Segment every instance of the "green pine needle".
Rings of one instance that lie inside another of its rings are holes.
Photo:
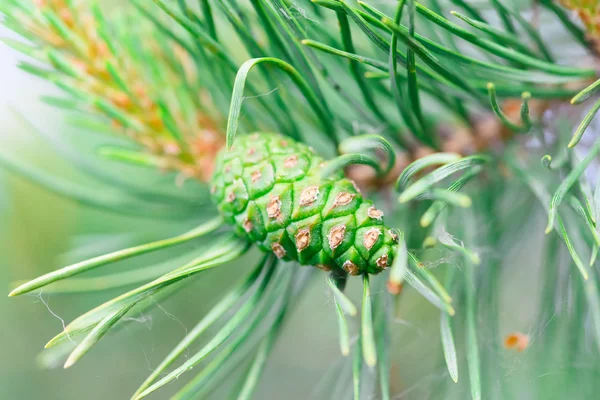
[[[100,256],[71,265],[39,277],[20,286],[12,291],[9,295],[10,297],[24,294],[43,287],[52,283],[93,269],[108,264],[154,251],[160,250],[192,240],[199,238],[217,229],[222,223],[222,219],[218,217],[190,231],[175,237],[133,247]]]

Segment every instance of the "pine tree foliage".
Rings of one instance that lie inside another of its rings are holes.
[[[598,51],[598,7],[595,2],[538,0],[531,5],[503,0],[469,1],[401,0],[395,2],[329,0],[134,0],[114,8],[91,0],[9,0],[0,6],[6,25],[24,39],[3,41],[25,55],[21,69],[56,84],[64,97],[45,97],[46,102],[76,116],[81,134],[106,133],[109,143],[94,154],[95,166],[116,161],[154,169],[157,174],[170,174],[172,185],[160,188],[132,185],[76,157],[78,149],[71,147],[67,157],[91,177],[120,190],[120,197],[106,197],[28,166],[26,162],[0,153],[1,166],[58,194],[98,209],[143,218],[171,219],[185,233],[78,262],[14,287],[11,297],[42,289],[52,292],[92,291],[97,278],[76,275],[146,253],[159,251],[184,243],[202,243],[202,250],[178,267],[159,273],[141,268],[110,277],[117,287],[136,286],[70,322],[48,345],[70,368],[108,333],[127,324],[125,315],[151,308],[159,297],[175,294],[190,278],[211,268],[227,268],[235,260],[245,257],[258,239],[244,232],[247,221],[229,221],[240,214],[225,174],[220,168],[211,180],[216,157],[226,158],[228,148],[248,150],[256,142],[261,162],[284,167],[287,159],[275,160],[279,148],[263,132],[276,132],[300,143],[292,146],[309,167],[321,166],[335,189],[354,181],[375,204],[386,204],[386,225],[399,231],[385,240],[392,262],[382,275],[362,274],[363,297],[357,306],[344,293],[347,278],[340,270],[324,276],[333,299],[346,366],[336,373],[355,398],[393,398],[392,308],[398,308],[407,290],[420,293],[440,314],[441,355],[446,365],[443,385],[447,398],[517,398],[496,383],[503,370],[495,360],[503,348],[498,329],[506,268],[503,256],[517,246],[525,223],[534,228],[538,213],[546,211],[544,249],[530,257],[543,261],[539,276],[538,334],[547,328],[556,337],[573,344],[565,356],[572,363],[600,350],[600,279],[597,264],[600,187],[596,176],[600,140],[592,132],[585,133],[600,108],[598,71],[592,66]],[[236,389],[237,398],[252,398],[280,332],[313,276],[324,274],[281,259],[272,240],[249,273],[232,287],[156,368],[131,398],[142,399],[177,379],[188,382],[172,398],[209,398],[214,388],[234,370],[244,368],[244,379]],[[586,56],[566,60],[545,32],[548,23]],[[571,133],[556,116],[580,103],[593,104]],[[542,351],[531,350],[539,365],[547,365],[554,349],[546,334],[540,337]],[[503,345],[522,351],[528,349],[528,335],[515,332]],[[534,384],[535,398],[553,398],[555,385]],[[269,214],[269,203],[252,198],[257,213]],[[570,382],[590,382],[591,372],[569,375]],[[352,320],[359,321],[358,340],[352,344]],[[562,325],[543,325],[550,315],[564,320]],[[333,386],[325,398],[347,398]],[[209,202],[210,186],[215,186],[218,207]],[[279,198],[270,186],[261,195]],[[254,182],[251,169],[238,173]],[[251,153],[240,164],[254,166]],[[323,264],[307,258],[302,264]]]

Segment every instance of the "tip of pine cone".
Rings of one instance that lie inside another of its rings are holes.
[[[396,162],[391,171],[385,177],[378,177],[375,171],[370,166],[359,164],[349,166],[345,170],[346,176],[357,184],[361,191],[367,191],[384,187],[396,181],[401,172],[410,164],[412,160],[409,154],[404,152],[398,152],[396,158]]]

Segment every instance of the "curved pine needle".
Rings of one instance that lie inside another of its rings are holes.
[[[429,167],[436,165],[445,164],[458,160],[462,157],[456,153],[435,153],[418,159],[413,162],[404,169],[398,178],[396,184],[396,190],[401,191],[405,190],[411,178],[415,176],[419,172]]]
[[[332,117],[328,109],[324,108],[312,88],[292,65],[282,60],[271,57],[265,57],[261,58],[256,58],[246,61],[239,69],[235,81],[231,101],[227,125],[227,147],[231,148],[237,132],[243,99],[244,89],[246,85],[247,76],[253,67],[262,64],[271,65],[284,72],[289,76],[306,98],[321,122],[325,133],[337,144],[338,140],[336,135]]]
[[[559,206],[566,195],[574,184],[576,183],[587,168],[600,152],[600,140],[597,140],[583,160],[582,160],[571,170],[567,176],[561,183],[551,199],[548,216],[548,223],[545,231],[547,235],[552,231],[557,214]]]
[[[244,44],[252,57],[258,57],[265,53],[252,33],[239,9],[235,6],[229,4],[232,2],[219,0],[218,4]],[[289,132],[289,135],[299,140],[300,135],[296,124],[287,104],[283,99],[281,93],[278,91],[273,93],[276,105],[281,111],[272,117],[277,120],[280,127],[280,132]],[[269,72],[263,69],[260,72],[267,83],[271,78]]]
[[[123,260],[128,258],[163,249],[196,239],[216,230],[222,225],[222,217],[216,217],[194,229],[180,235],[171,238],[136,246],[100,256],[68,266],[41,276],[26,283],[18,287],[11,292],[9,296],[17,296],[40,288],[52,283],[93,269],[104,265]]]
[[[380,135],[370,134],[365,134],[363,135],[353,136],[343,140],[338,147],[340,153],[344,154],[347,153],[370,151],[375,152],[382,152],[386,161],[386,165],[382,172],[384,175],[390,172],[396,162],[396,153],[393,147],[385,138]]]
[[[568,148],[571,148],[578,144],[582,137],[584,133],[587,129],[594,118],[600,109],[600,100],[598,100],[592,107],[585,116],[580,124],[577,129],[568,145]]]
[[[543,166],[549,169],[553,169],[551,168],[552,156],[547,154],[541,158],[541,162]]]
[[[532,96],[530,92],[523,92],[521,95],[522,104],[520,110],[520,116],[523,127],[524,130],[528,131],[532,128],[533,123],[530,116],[529,101]]]
[[[420,220],[420,225],[423,227],[427,227],[431,225],[431,224],[445,208],[448,204],[444,201],[440,200],[436,200],[422,216]],[[456,192],[460,190],[460,189],[480,172],[481,168],[473,168],[473,169],[465,173],[448,187],[447,191],[452,192]]]
[[[417,199],[432,199],[437,201],[441,201],[447,204],[463,208],[467,208],[471,207],[472,203],[471,199],[468,195],[458,192],[456,192],[445,189],[434,188],[427,192],[422,195],[418,196]]]
[[[461,158],[461,159],[448,163],[443,166],[438,168],[406,188],[399,197],[398,200],[401,203],[405,203],[426,192],[434,184],[459,171],[469,168],[473,168],[482,164],[490,162],[491,158],[485,155],[474,155]]]
[[[522,102],[520,114],[521,118],[521,125],[518,125],[511,121],[509,117],[503,112],[498,102],[495,86],[491,81],[487,85],[491,108],[505,126],[516,132],[526,133],[531,129],[532,123],[529,116],[529,109],[528,102],[532,95],[528,92],[524,92],[521,97],[523,102]]]
[[[558,154],[554,157],[547,154],[542,157],[541,162],[543,166],[551,170],[558,170],[564,166],[569,160],[569,153],[566,147],[561,147]]]
[[[174,9],[163,0],[152,0],[155,4],[182,27],[192,35],[194,40],[199,42],[203,48],[214,55],[223,66],[232,71],[237,71],[238,65],[226,48],[210,34],[196,25],[179,11]],[[267,112],[267,116],[274,120],[276,124],[280,122],[277,119],[277,112],[261,96],[257,96],[257,101]],[[249,82],[248,87],[252,92],[257,93],[256,87]],[[226,80],[222,85],[229,88],[230,83]]]
[[[587,100],[595,94],[600,90],[600,78],[592,84],[582,90],[573,97],[570,101],[571,104],[576,105],[580,104]]]
[[[342,171],[348,166],[360,164],[363,165],[367,165],[373,168],[378,176],[382,176],[384,173],[380,166],[379,160],[376,157],[369,155],[355,153],[351,154],[344,154],[328,161],[325,166],[321,169],[320,174],[323,178],[329,177],[337,172]]]

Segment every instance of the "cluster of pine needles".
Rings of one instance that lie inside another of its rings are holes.
[[[119,288],[129,289],[72,321],[46,345],[52,360],[65,360],[64,367],[73,366],[107,334],[127,324],[126,315],[145,312],[163,298],[177,293],[191,278],[213,267],[225,268],[240,257],[253,265],[231,288],[148,376],[131,398],[141,399],[197,369],[172,399],[208,397],[233,372],[243,369],[239,384],[231,384],[238,399],[252,398],[282,328],[318,272],[284,264],[271,255],[257,255],[222,222],[210,200],[210,179],[217,154],[239,134],[274,131],[309,144],[330,161],[325,168],[345,171],[372,199],[386,205],[386,224],[402,230],[394,265],[381,277],[363,277],[360,307],[343,290],[346,282],[328,275],[325,282],[334,299],[342,355],[351,356],[350,367],[337,372],[351,377],[353,398],[393,398],[394,313],[408,290],[417,292],[440,311],[439,331],[448,380],[455,382],[444,390],[466,398],[516,398],[495,384],[502,369],[493,359],[503,346],[529,352],[527,336],[519,333],[483,344],[486,334],[497,337],[506,267],[503,256],[522,242],[524,225],[533,230],[540,213],[545,211],[546,235],[543,248],[530,256],[541,262],[538,319],[542,325],[553,314],[566,321],[538,338],[538,347],[553,347],[550,333],[578,341],[570,349],[573,360],[590,350],[600,353],[600,276],[596,264],[600,243],[600,176],[597,172],[600,140],[589,127],[600,107],[597,63],[600,19],[596,1],[513,1],[403,0],[388,2],[329,0],[178,0],[133,1],[118,5],[82,0],[6,0],[0,7],[4,25],[21,37],[1,39],[25,56],[19,68],[58,86],[60,95],[45,96],[41,100],[62,110],[79,134],[105,143],[92,149],[74,144],[67,138],[36,131],[62,157],[94,181],[113,190],[113,195],[53,176],[4,151],[0,153],[0,167],[82,205],[125,216],[173,223],[184,233],[165,239],[166,232],[156,231],[157,240],[78,262],[16,286],[10,296],[42,290],[46,293],[78,293]],[[143,254],[163,250],[186,243],[196,245],[171,262],[98,276],[78,275]],[[107,164],[127,163],[170,178],[158,186],[111,172]],[[593,104],[572,129],[559,121],[581,103]],[[535,398],[549,398],[553,385],[538,385]],[[542,364],[553,358],[551,350],[535,353]],[[189,358],[172,368],[189,349],[197,347]],[[345,398],[334,388],[325,398]],[[25,109],[20,118],[30,120]]]

